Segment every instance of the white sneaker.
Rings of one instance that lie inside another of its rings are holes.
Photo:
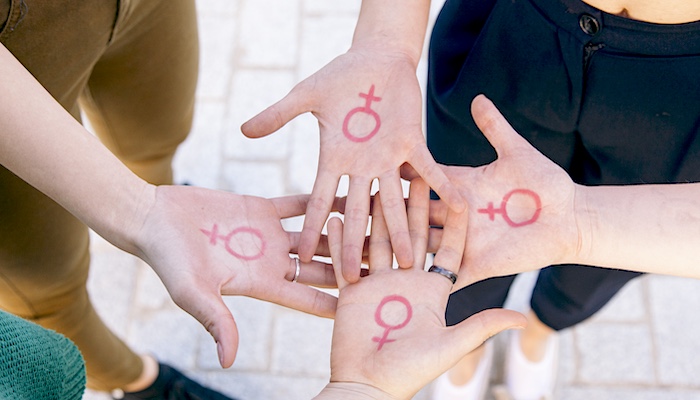
[[[449,371],[438,377],[433,383],[430,394],[430,400],[482,400],[489,386],[490,371],[492,366],[494,350],[492,340],[487,340],[484,345],[484,353],[471,380],[467,383],[463,385],[457,386],[452,383],[448,376]]]
[[[558,365],[559,337],[557,333],[552,333],[548,339],[544,357],[540,362],[529,361],[522,352],[520,345],[520,331],[513,329],[510,333],[509,343],[506,354],[505,367],[505,383],[512,400],[551,400],[553,396]]]

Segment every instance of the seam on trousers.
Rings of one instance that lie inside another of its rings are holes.
[[[36,318],[39,314],[32,304],[28,297],[24,295],[24,293],[0,270],[0,279],[2,279],[16,296],[22,300],[27,308],[31,314],[31,318]]]
[[[23,0],[19,0],[19,16],[16,21],[13,25],[8,27],[8,32],[13,32],[16,28],[21,22],[24,18],[28,12],[29,8],[25,1]],[[12,11],[11,9],[10,15],[12,15]]]

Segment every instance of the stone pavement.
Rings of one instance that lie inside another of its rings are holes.
[[[314,117],[303,115],[272,136],[251,141],[240,134],[241,123],[288,92],[292,86],[349,48],[360,0],[197,0],[202,42],[201,75],[194,131],[176,158],[176,180],[200,186],[268,197],[311,192],[318,155],[318,129]],[[244,400],[309,400],[324,386],[329,376],[329,354],[332,322],[248,298],[227,298],[240,330],[240,347],[234,367],[223,371],[218,365],[213,341],[196,321],[173,304],[157,277],[146,265],[96,237],[93,243],[94,268],[88,285],[97,307],[109,325],[138,350],[151,353],[228,394]],[[700,281],[651,276],[631,282],[601,313],[580,326],[563,332],[557,399],[613,399],[700,399],[700,342],[697,331],[700,327]],[[515,287],[508,304],[522,310],[535,275],[525,274]],[[501,381],[502,370],[497,364],[491,379],[496,383]],[[106,396],[89,391],[84,399],[101,400]],[[286,222],[287,229],[299,229],[299,219]],[[497,355],[501,359],[504,340],[501,335]],[[434,1],[434,15],[442,2]],[[415,399],[428,399],[423,391]],[[425,74],[425,62],[418,73]]]

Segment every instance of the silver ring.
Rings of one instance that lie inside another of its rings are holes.
[[[300,274],[300,267],[301,267],[299,258],[296,257],[294,258],[296,267],[295,274],[292,281],[294,283],[296,283],[298,278]]]
[[[451,281],[453,285],[454,285],[457,280],[458,276],[458,275],[444,268],[434,265],[433,265],[429,268],[428,272],[434,272],[439,274],[445,277]]]

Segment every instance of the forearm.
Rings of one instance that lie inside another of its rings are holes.
[[[353,39],[353,46],[365,46],[380,48],[384,51],[406,55],[416,66],[420,58],[427,27],[430,5],[430,0],[363,0],[360,14]]]
[[[619,186],[577,187],[576,215],[581,233],[581,249],[573,261],[582,264],[696,278],[700,277],[700,196],[700,183],[683,184]]]
[[[358,383],[338,382],[330,382],[313,400],[399,400],[376,388],[366,385]]]
[[[6,49],[0,45],[0,83],[3,94],[0,98],[0,109],[2,113],[0,120],[0,164],[56,201],[100,234],[120,247],[132,250],[126,233],[132,228],[130,224],[139,205],[148,204],[147,198],[152,195],[153,187],[136,177],[94,137],[66,112]]]

